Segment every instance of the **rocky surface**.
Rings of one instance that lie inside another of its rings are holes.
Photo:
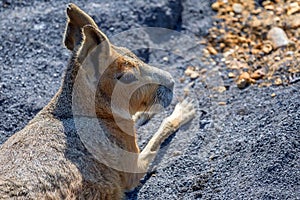
[[[217,12],[213,27],[209,31],[206,42],[207,47],[203,52],[210,57],[210,54],[215,55],[219,53],[223,55],[221,61],[231,71],[230,78],[238,77],[237,84],[241,89],[246,87],[251,84],[257,84],[261,87],[273,85],[287,85],[294,82],[299,81],[300,69],[299,61],[300,56],[299,52],[300,46],[299,34],[300,28],[299,17],[300,7],[300,3],[294,0],[280,1],[258,1],[252,0],[244,1],[230,0],[226,1],[218,0],[213,3],[211,7]]]
[[[184,127],[165,142],[148,175],[141,181],[141,185],[127,194],[127,199],[299,199],[300,167],[300,101],[300,83],[260,88],[252,85],[241,91],[232,80],[227,77],[228,71],[221,63],[221,55],[211,55],[212,60],[207,63],[201,62],[203,45],[200,41],[205,36],[212,25],[214,12],[211,8],[213,1],[179,0],[160,1],[156,0],[136,1],[131,0],[121,1],[96,0],[92,2],[74,1],[91,15],[104,32],[117,43],[130,47],[142,46],[135,51],[143,59],[172,73],[177,82],[174,101],[167,111],[157,116],[145,126],[139,128],[139,143],[142,148],[160,123],[162,117],[170,113],[176,102],[186,95],[196,100],[197,118],[188,126]],[[58,88],[70,53],[61,45],[66,20],[64,11],[68,1],[35,1],[13,1],[5,0],[0,3],[0,122],[0,144],[17,131],[23,128],[26,124],[50,99]],[[149,29],[140,29],[128,32],[124,40],[115,36],[131,29],[152,26],[172,29],[180,32],[164,32],[163,37]],[[188,66],[196,66],[200,72],[205,70],[205,77],[192,80],[183,74]],[[226,90],[219,91],[220,86]]]

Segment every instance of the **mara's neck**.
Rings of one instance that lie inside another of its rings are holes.
[[[70,118],[73,116],[72,111],[72,95],[74,83],[79,69],[80,67],[79,63],[77,63],[75,55],[75,53],[73,53],[72,57],[69,62],[66,70],[62,80],[62,83],[56,94],[54,96],[50,101],[38,115],[44,115],[59,119]]]

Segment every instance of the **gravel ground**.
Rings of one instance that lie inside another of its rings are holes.
[[[162,118],[170,112],[178,99],[183,96],[183,88],[190,83],[189,79],[179,82],[188,64],[209,70],[209,75],[206,81],[196,80],[189,93],[190,98],[196,99],[197,117],[189,126],[184,127],[165,142],[158,157],[152,166],[150,173],[141,181],[141,185],[127,195],[127,199],[300,199],[300,134],[300,92],[300,83],[284,86],[261,88],[251,86],[243,90],[238,89],[232,81],[225,78],[226,70],[216,63],[205,65],[200,61],[203,46],[198,41],[206,35],[212,23],[214,13],[209,6],[213,1],[195,0],[161,1],[157,0],[135,1],[131,0],[121,1],[98,0],[93,2],[87,1],[73,1],[91,15],[106,34],[112,38],[118,33],[135,28],[151,26],[169,28],[180,32],[159,42],[152,31],[137,32],[128,36],[124,41],[114,41],[129,47],[138,38],[142,38],[141,46],[145,48],[135,51],[143,59],[172,73],[177,82],[174,101],[167,111],[157,116],[148,124],[139,128],[139,145],[143,146],[160,123]],[[0,144],[17,131],[23,128],[26,124],[50,99],[59,87],[64,69],[70,53],[61,45],[66,19],[64,11],[68,2],[55,0],[51,1],[15,1],[5,0],[0,3],[0,122]],[[223,93],[219,93],[212,88],[222,85],[228,89]],[[160,49],[151,48],[159,43]],[[223,101],[227,105],[219,105]],[[216,55],[215,60],[221,59]],[[275,93],[275,97],[270,96]]]

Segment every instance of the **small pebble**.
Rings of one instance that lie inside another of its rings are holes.
[[[168,62],[169,60],[169,58],[167,57],[163,57],[163,61]]]
[[[234,3],[232,7],[234,12],[240,14],[238,13],[242,13],[243,9],[243,5],[242,5],[238,3]]]
[[[287,10],[287,14],[290,15],[291,15],[299,11],[300,9],[298,2],[294,2],[290,4]]]
[[[220,7],[220,3],[218,2],[214,2],[216,3],[213,3],[211,7],[212,7],[213,10],[217,11]]]
[[[282,83],[282,82],[281,78],[276,78],[274,83],[276,84],[274,85],[281,85]]]
[[[273,59],[276,61],[280,61],[282,59],[278,56],[277,56]]]
[[[191,66],[188,66],[186,70],[185,71],[185,75],[190,77],[191,79],[195,79],[199,77],[200,74],[196,71],[195,72],[195,67]]]
[[[180,83],[184,83],[185,79],[185,77],[180,77],[179,80]]]
[[[229,72],[228,75],[229,78],[235,78],[236,76],[233,72]]]
[[[215,48],[211,47],[213,46],[208,46],[207,49],[208,50],[210,54],[214,55],[218,54],[218,53]]]
[[[218,104],[222,106],[226,105],[226,102],[218,102]]]
[[[182,154],[182,152],[177,150],[176,149],[173,153],[173,156],[178,156]]]
[[[251,78],[249,73],[247,72],[243,72],[239,77],[237,81],[237,84],[238,88],[242,89],[246,88],[249,84],[257,82],[255,80]]]
[[[286,54],[286,56],[290,56],[289,57],[294,55],[294,52],[292,51],[287,51]]]
[[[251,78],[255,79],[259,79],[266,75],[265,69],[261,68],[263,69],[259,69],[255,71],[251,74]]]

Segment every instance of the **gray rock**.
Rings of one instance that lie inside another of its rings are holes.
[[[286,46],[290,44],[290,41],[287,36],[283,29],[282,29],[278,27],[274,27],[268,32],[267,37],[272,43],[274,49],[278,49],[277,48]]]

